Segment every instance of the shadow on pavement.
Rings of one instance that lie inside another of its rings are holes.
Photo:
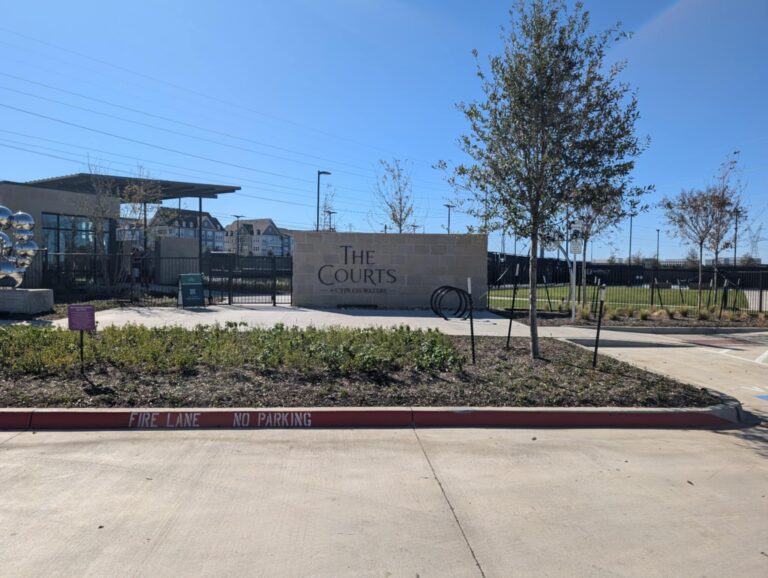
[[[713,432],[713,434],[727,436],[739,440],[743,447],[753,450],[762,457],[768,459],[768,422],[765,421],[755,426],[743,429],[729,430],[718,430]]]

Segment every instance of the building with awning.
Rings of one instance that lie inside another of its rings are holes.
[[[121,205],[129,204],[138,207],[138,222],[147,230],[147,207],[171,200],[198,199],[196,236],[199,249],[203,247],[203,199],[216,199],[220,195],[240,190],[239,186],[222,185],[103,174],[79,173],[70,175],[23,182],[0,181],[0,204],[17,211],[23,211],[31,214],[37,224],[35,231],[36,242],[50,254],[74,253],[111,253],[115,250],[116,232],[121,214]]]

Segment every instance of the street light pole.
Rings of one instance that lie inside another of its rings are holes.
[[[320,229],[320,179],[321,175],[331,175],[331,173],[327,171],[321,170],[317,170],[317,201],[316,224],[316,230],[319,231]]]
[[[451,209],[455,207],[452,203],[447,203],[443,205],[448,208],[448,212],[447,233],[450,234],[451,232]]]
[[[630,221],[629,242],[629,248],[628,265],[632,266],[631,265],[632,251],[631,253],[632,245],[633,223],[633,219],[637,214],[636,210],[639,205],[639,200],[633,199],[629,201],[630,212],[629,210]]]

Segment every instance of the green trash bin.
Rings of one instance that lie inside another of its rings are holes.
[[[199,273],[179,274],[179,302],[182,307],[188,307],[205,306],[205,301],[203,281],[203,276]]]

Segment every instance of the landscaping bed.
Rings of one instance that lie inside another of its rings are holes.
[[[749,313],[724,311],[721,316],[719,310],[710,308],[699,311],[694,309],[653,309],[632,310],[622,309],[604,309],[602,323],[603,327],[618,326],[655,327],[743,327],[768,328],[768,319],[765,313]],[[597,315],[588,308],[579,307],[576,313],[576,319],[572,322],[570,311],[554,312],[543,311],[538,313],[538,321],[540,326],[561,326],[566,325],[597,326]],[[529,323],[528,311],[515,311],[514,320],[525,324]],[[499,314],[509,317],[509,311],[500,311]]]
[[[84,375],[80,375],[78,334],[62,330],[15,326],[0,328],[0,407],[255,407],[420,406],[703,407],[719,403],[719,398],[705,391],[612,359],[600,358],[597,371],[591,368],[592,352],[571,344],[551,339],[541,339],[542,360],[530,360],[528,339],[514,338],[507,352],[504,338],[482,337],[477,339],[477,364],[471,365],[470,338],[407,329],[352,329],[304,330],[279,326],[271,329],[247,329],[230,323],[227,327],[199,327],[191,331],[179,328],[111,327],[86,338]]]

